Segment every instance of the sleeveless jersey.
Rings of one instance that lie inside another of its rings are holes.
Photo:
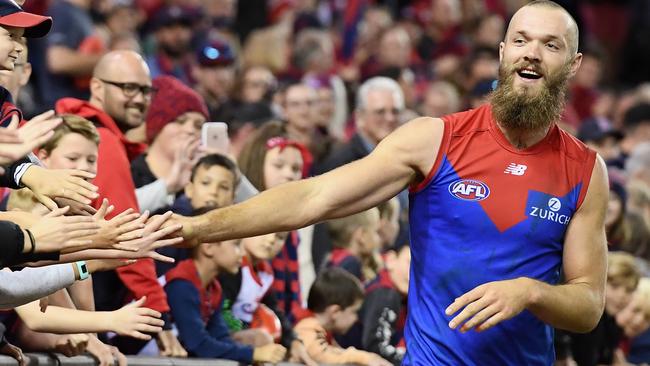
[[[494,121],[490,105],[444,117],[444,133],[437,159],[431,171],[423,182],[410,189],[410,227],[412,256],[406,330],[407,350],[403,365],[550,365],[554,364],[553,329],[527,311],[486,331],[478,333],[473,330],[464,334],[447,326],[454,315],[446,317],[444,310],[458,297],[479,285],[492,281],[512,279],[523,276],[554,284],[558,283],[561,266],[564,236],[570,220],[583,201],[591,177],[596,155],[579,141],[554,125],[543,140],[528,149],[517,150],[507,140]]]

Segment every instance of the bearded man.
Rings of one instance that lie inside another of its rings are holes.
[[[606,245],[604,226],[608,187],[605,164],[594,152],[555,125],[563,108],[567,80],[578,70],[583,55],[577,53],[578,31],[575,21],[562,7],[552,1],[542,0],[527,4],[514,14],[500,48],[500,82],[489,103],[473,110],[436,118],[422,117],[409,122],[383,139],[369,156],[314,178],[278,186],[240,204],[192,218],[179,218],[187,244],[192,244],[285,231],[369,209],[410,186],[410,225],[412,257],[405,336],[407,351],[403,365],[554,365],[553,327],[586,333],[597,325],[604,308]]]

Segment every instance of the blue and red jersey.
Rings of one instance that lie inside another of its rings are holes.
[[[554,125],[543,140],[529,148],[518,150],[511,145],[495,123],[490,105],[444,117],[444,133],[437,159],[426,180],[410,189],[410,225],[412,257],[406,330],[407,352],[404,365],[552,365],[554,361],[553,329],[527,311],[484,332],[460,332],[447,327],[453,316],[446,316],[444,310],[459,296],[486,282],[527,277],[555,285],[559,280],[565,233],[572,217],[583,202],[590,179],[596,155],[579,141]]]

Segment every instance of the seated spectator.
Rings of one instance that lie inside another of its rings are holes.
[[[308,299],[308,309],[305,313],[305,317],[297,323],[295,330],[299,337],[305,345],[310,356],[317,362],[329,364],[350,364],[387,366],[392,364],[376,354],[360,350],[353,347],[342,348],[333,340],[332,335],[346,333],[358,319],[358,312],[363,301],[364,295],[362,287],[358,279],[345,271],[337,268],[330,268],[322,272],[316,279],[311,288]]]
[[[619,347],[619,343],[623,336],[623,329],[616,323],[616,318],[630,302],[639,282],[640,276],[634,257],[626,253],[610,252],[608,258],[607,283],[605,294],[605,311],[595,329],[585,334],[570,334],[571,341],[570,345],[572,358],[580,365],[599,365],[604,364],[609,365],[625,360]]]
[[[153,86],[157,91],[153,98],[146,117],[146,138],[150,146],[147,152],[134,159],[131,163],[131,173],[136,190],[136,194],[141,211],[148,210],[155,212],[166,211],[171,207],[178,193],[183,191],[189,180],[191,171],[200,157],[199,148],[201,128],[208,117],[208,111],[202,97],[179,80],[169,76],[159,76],[152,81]]]
[[[330,221],[327,223],[329,227],[334,249],[331,254],[329,259],[326,263],[326,267],[339,267],[347,271],[352,274],[363,283],[368,280],[375,278],[381,267],[381,261],[378,257],[378,252],[382,243],[378,233],[380,221],[379,211],[376,207],[353,215]]]
[[[255,347],[237,343],[230,337],[229,330],[222,316],[222,289],[217,277],[222,272],[235,273],[239,270],[242,259],[242,253],[239,240],[202,244],[193,251],[192,258],[182,261],[165,276],[166,282],[165,289],[167,293],[173,319],[178,330],[179,338],[190,356],[205,358],[220,358],[233,360],[249,364],[253,362],[268,362],[277,363],[284,359],[286,350],[283,346],[271,343],[261,347]]]

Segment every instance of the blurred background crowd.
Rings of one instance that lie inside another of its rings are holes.
[[[10,91],[27,120],[49,109],[84,117],[100,128],[99,149],[87,155],[76,150],[83,142],[66,142],[74,150],[61,152],[64,167],[98,172],[95,183],[118,209],[159,212],[169,209],[188,216],[230,204],[276,185],[323,173],[367,155],[387,134],[417,116],[440,117],[486,103],[499,72],[499,47],[510,17],[525,0],[26,0],[25,10],[54,17],[53,30],[43,39],[30,39],[13,72],[0,73],[0,83]],[[358,362],[364,364],[399,364],[405,348],[401,339],[408,278],[408,195],[406,191],[389,202],[358,215],[267,238],[244,239],[235,278],[219,273],[224,303],[220,312],[234,340],[258,348],[275,341],[290,349],[294,360],[305,362]],[[571,82],[560,126],[599,152],[609,166],[610,192],[606,224],[610,255],[606,311],[596,330],[586,335],[556,332],[557,365],[637,364],[650,363],[650,150],[650,2],[646,0],[559,0],[578,22],[583,64]],[[359,314],[347,324],[326,329],[342,347],[352,346],[380,355],[352,354],[318,358],[330,350],[312,350],[311,328],[303,320],[321,312],[343,320],[347,308]],[[126,302],[134,274],[121,270],[92,277],[96,310],[114,310]],[[253,360],[241,348],[220,354],[208,353],[202,339],[177,324],[179,344],[159,341],[166,354]],[[190,290],[172,284],[181,267],[157,262],[155,275],[167,278],[165,306],[147,305],[171,316],[165,322],[191,321],[179,309],[189,305],[175,300]],[[244,330],[257,328],[249,314],[238,310],[242,297],[266,298],[282,326],[266,328],[272,338]],[[230,147],[209,155],[199,141],[204,122],[226,122]],[[309,300],[320,288],[326,295],[330,280],[353,298],[322,307]],[[197,263],[229,251],[219,246],[220,252],[160,249],[180,263],[190,257]],[[142,346],[116,339],[105,340],[126,353],[142,352]],[[32,351],[48,347],[22,335],[14,343]],[[58,143],[38,156],[46,163],[56,165],[54,150],[65,144]],[[213,311],[209,296],[201,292],[201,309]],[[354,275],[358,283],[334,271],[329,267],[341,267]],[[9,194],[9,206],[22,207],[17,193]],[[297,336],[305,346],[308,356],[293,344]],[[93,134],[71,129],[93,142]],[[364,287],[361,296],[354,295],[359,283]],[[267,253],[262,248],[264,239],[271,243]],[[242,282],[254,284],[244,293]],[[216,265],[227,273],[227,262]]]

